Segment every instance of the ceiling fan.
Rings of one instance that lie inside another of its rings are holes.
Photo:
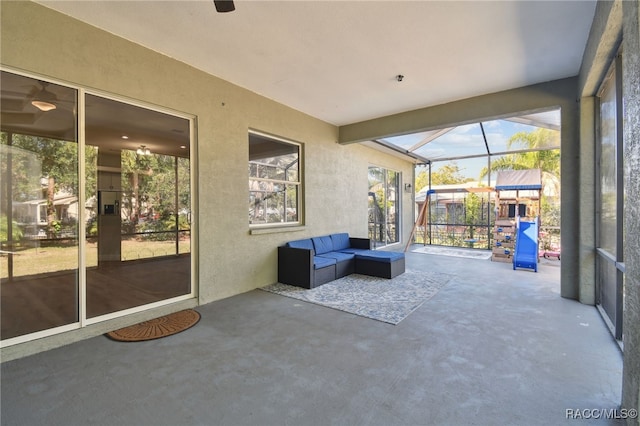
[[[233,0],[213,0],[215,7],[217,12],[221,13],[230,12],[235,10],[235,6]]]
[[[75,108],[75,99],[69,99],[65,96],[60,97],[51,88],[56,86],[44,81],[37,81],[32,85],[10,84],[16,82],[8,79],[2,88],[2,101],[0,105],[1,119],[3,127],[23,130],[27,128],[32,129],[37,126],[39,121],[46,116],[53,120],[64,122],[68,121],[63,116],[73,115]]]
[[[57,108],[57,104],[58,100],[57,96],[53,93],[47,90],[48,83],[44,82],[40,82],[42,87],[39,91],[34,94],[32,99],[31,104],[40,110],[45,112],[53,110]]]

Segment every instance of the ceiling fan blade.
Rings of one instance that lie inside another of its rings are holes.
[[[213,0],[216,10],[221,13],[234,11],[235,10],[235,6],[233,0]]]

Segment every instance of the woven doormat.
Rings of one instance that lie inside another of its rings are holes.
[[[196,324],[200,319],[200,315],[196,310],[188,309],[137,324],[107,333],[106,336],[114,340],[120,341],[131,342],[151,340],[173,335],[188,329]]]

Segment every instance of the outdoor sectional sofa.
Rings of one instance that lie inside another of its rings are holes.
[[[338,233],[329,235],[291,241],[282,246],[278,247],[278,282],[310,289],[353,273],[368,275],[390,279],[405,272],[405,258],[404,253],[386,251],[370,250],[370,239],[349,237],[348,233]]]

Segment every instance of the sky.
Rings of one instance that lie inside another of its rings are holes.
[[[432,170],[436,171],[444,165],[450,164],[450,161],[438,161],[439,158],[452,158],[473,155],[486,155],[487,151],[480,124],[475,123],[456,127],[438,138],[412,151],[416,154],[433,161]],[[495,153],[508,151],[507,143],[511,136],[519,132],[531,132],[537,128],[533,126],[504,120],[493,120],[482,123],[490,152]],[[460,169],[460,173],[469,178],[478,179],[481,169],[488,166],[486,157],[455,160]],[[416,134],[387,138],[385,140],[408,150],[433,132],[422,132]],[[423,169],[417,168],[416,175]]]

